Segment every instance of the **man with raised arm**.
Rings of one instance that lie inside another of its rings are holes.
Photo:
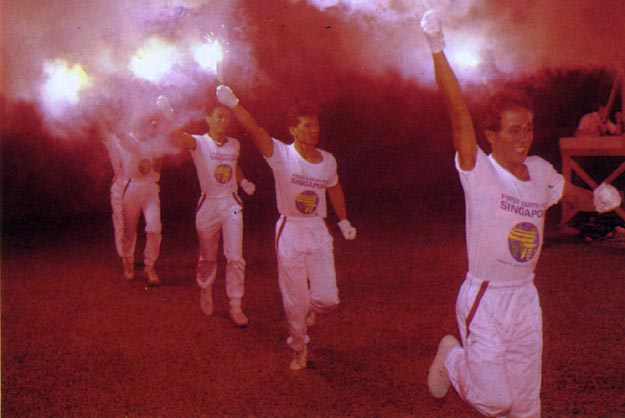
[[[350,240],[356,238],[356,230],[347,219],[344,194],[338,178],[336,161],[333,155],[317,147],[319,136],[319,124],[316,106],[306,102],[292,106],[286,114],[286,125],[295,142],[288,145],[270,136],[241,104],[229,87],[221,85],[217,89],[217,98],[219,102],[232,109],[233,114],[250,135],[255,146],[262,154],[273,171],[275,183],[277,205],[280,216],[276,225],[275,245],[277,253],[280,288],[289,329],[287,343],[293,351],[293,359],[290,364],[292,371],[306,368],[309,342],[308,329],[314,322],[316,313],[328,312],[339,304],[333,252],[333,239],[325,222],[327,213],[326,202],[326,191],[339,221],[338,225],[345,239]]]
[[[128,280],[135,279],[134,265],[138,222],[142,213],[144,217],[146,239],[144,253],[144,271],[147,278],[147,284],[155,286],[161,283],[154,267],[159,255],[162,238],[162,231],[159,182],[163,159],[162,153],[156,149],[149,139],[154,137],[159,129],[160,116],[154,116],[146,120],[133,132],[123,132],[118,134],[120,141],[120,154],[123,172],[126,178],[122,196],[123,229],[122,242],[123,264],[124,277]]]
[[[439,399],[445,396],[451,384],[465,401],[486,416],[539,417],[542,345],[542,318],[538,295],[533,281],[535,267],[541,251],[546,210],[563,198],[571,201],[583,210],[606,212],[620,205],[620,196],[615,187],[603,184],[593,192],[569,184],[543,158],[527,155],[533,140],[533,114],[528,101],[523,95],[504,92],[494,97],[484,124],[484,134],[491,147],[492,154],[487,155],[478,147],[473,122],[456,77],[443,52],[445,43],[438,13],[429,9],[422,18],[421,25],[431,49],[437,83],[445,101],[451,119],[456,166],[465,194],[466,218],[466,237],[469,267],[456,302],[456,315],[461,343],[452,335],[443,336],[428,374],[428,384],[431,394]]]
[[[245,260],[243,256],[243,204],[237,194],[238,185],[250,196],[255,192],[255,185],[244,177],[243,172],[238,164],[240,144],[237,139],[227,136],[227,132],[231,119],[231,113],[229,109],[221,105],[210,108],[205,120],[209,128],[208,134],[192,135],[181,130],[174,133],[177,144],[190,151],[195,165],[199,183],[202,192],[196,208],[196,227],[199,244],[199,254],[196,275],[196,280],[200,288],[200,308],[206,316],[212,316],[213,310],[212,287],[216,279],[218,263],[217,256],[220,234],[223,236],[223,251],[227,262],[225,275],[226,291],[229,301],[229,315],[233,323],[239,327],[246,327],[249,321],[242,309],[242,298],[244,294]]]

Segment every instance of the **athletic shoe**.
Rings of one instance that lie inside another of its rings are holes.
[[[160,280],[158,276],[155,271],[153,266],[147,266],[143,269],[147,277],[147,281],[148,285],[155,286],[159,285],[160,284]]]
[[[311,327],[315,324],[316,320],[316,313],[311,310],[307,313],[306,320],[305,320],[307,327]]]
[[[305,369],[307,364],[307,346],[303,346],[305,347],[300,351],[293,351],[293,359],[289,365],[290,369],[295,371]]]
[[[248,319],[246,315],[244,314],[240,308],[236,309],[231,309],[230,312],[230,317],[233,323],[238,327],[245,328],[248,324]]]
[[[212,289],[211,286],[205,288],[201,288],[201,292],[200,303],[201,309],[206,316],[211,316],[213,313]]]
[[[440,341],[437,353],[430,367],[428,374],[428,387],[430,392],[434,397],[439,399],[444,397],[448,392],[450,385],[450,381],[444,366],[444,362],[451,349],[460,345],[457,339],[451,335],[446,335]]]
[[[124,258],[123,261],[123,275],[126,280],[133,280],[135,277],[134,266],[134,262],[133,260],[128,258]]]

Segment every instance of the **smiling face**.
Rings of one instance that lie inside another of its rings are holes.
[[[513,173],[521,166],[523,166],[534,138],[533,129],[533,115],[528,109],[518,106],[514,106],[502,112],[500,118],[500,125],[498,131],[490,130],[486,130],[485,134],[487,139],[491,144],[493,156],[500,165]]]

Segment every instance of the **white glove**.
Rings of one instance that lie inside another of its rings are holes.
[[[617,208],[621,205],[621,195],[619,191],[613,186],[605,183],[601,183],[593,192],[593,201],[596,212],[603,213],[611,211]]]
[[[239,102],[239,100],[233,92],[229,86],[223,85],[219,85],[216,89],[216,93],[217,101],[221,104],[231,109],[235,107]]]
[[[423,31],[432,53],[436,53],[442,51],[445,46],[445,42],[438,12],[434,10],[427,10],[423,16],[420,23]]]
[[[338,225],[345,240],[352,240],[356,238],[356,236],[357,230],[351,224],[347,219],[345,219],[339,222],[338,221]]]
[[[256,189],[256,188],[255,184],[251,182],[246,179],[243,179],[240,183],[240,187],[244,190],[247,195],[249,196],[253,195]]]

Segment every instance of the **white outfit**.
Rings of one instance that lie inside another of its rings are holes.
[[[243,226],[242,204],[236,192],[238,188],[236,175],[240,146],[239,140],[228,137],[226,143],[220,146],[208,134],[192,136],[196,139],[196,149],[190,151],[195,164],[202,193],[196,209],[196,227],[199,244],[199,254],[196,277],[199,287],[206,288],[214,284],[217,273],[217,255],[220,233],[222,234],[224,255],[227,261],[225,277],[226,289],[231,308],[240,308],[244,290],[245,261],[242,254]]]
[[[492,156],[487,156],[478,148],[476,165],[471,171],[464,171],[456,164],[465,194],[467,242],[469,270],[457,298],[456,313],[462,345],[451,350],[445,361],[445,367],[451,382],[461,397],[486,416],[539,417],[542,344],[542,318],[538,295],[533,282],[535,267],[541,251],[546,210],[560,200],[565,181],[547,161],[533,155],[526,159],[530,181],[521,181],[499,165]]]
[[[296,351],[301,351],[309,340],[307,333],[306,316],[310,310],[319,313],[331,310],[339,303],[333,252],[333,240],[323,219],[327,216],[326,189],[338,184],[336,159],[328,152],[319,149],[323,160],[318,163],[309,163],[298,153],[293,144],[287,145],[276,139],[272,139],[274,145],[272,157],[265,157],[274,174],[277,204],[281,216],[276,225],[276,246],[279,274],[279,284],[289,328],[289,337],[286,343]]]
[[[110,192],[110,201],[112,212],[112,219],[114,230],[114,238],[117,253],[119,257],[123,257],[122,243],[123,229],[122,201],[123,193],[127,180],[124,174],[122,165],[119,138],[113,134],[109,134],[103,141],[108,153],[113,171],[114,175],[111,183]]]
[[[162,228],[160,208],[159,187],[160,173],[154,170],[153,166],[154,160],[157,156],[147,143],[142,143],[135,139],[122,140],[120,149],[123,170],[127,177],[124,187],[122,200],[124,221],[122,245],[123,257],[134,261],[138,221],[142,212],[145,220],[146,243],[144,251],[144,266],[153,267],[159,255],[162,237],[161,232]]]

